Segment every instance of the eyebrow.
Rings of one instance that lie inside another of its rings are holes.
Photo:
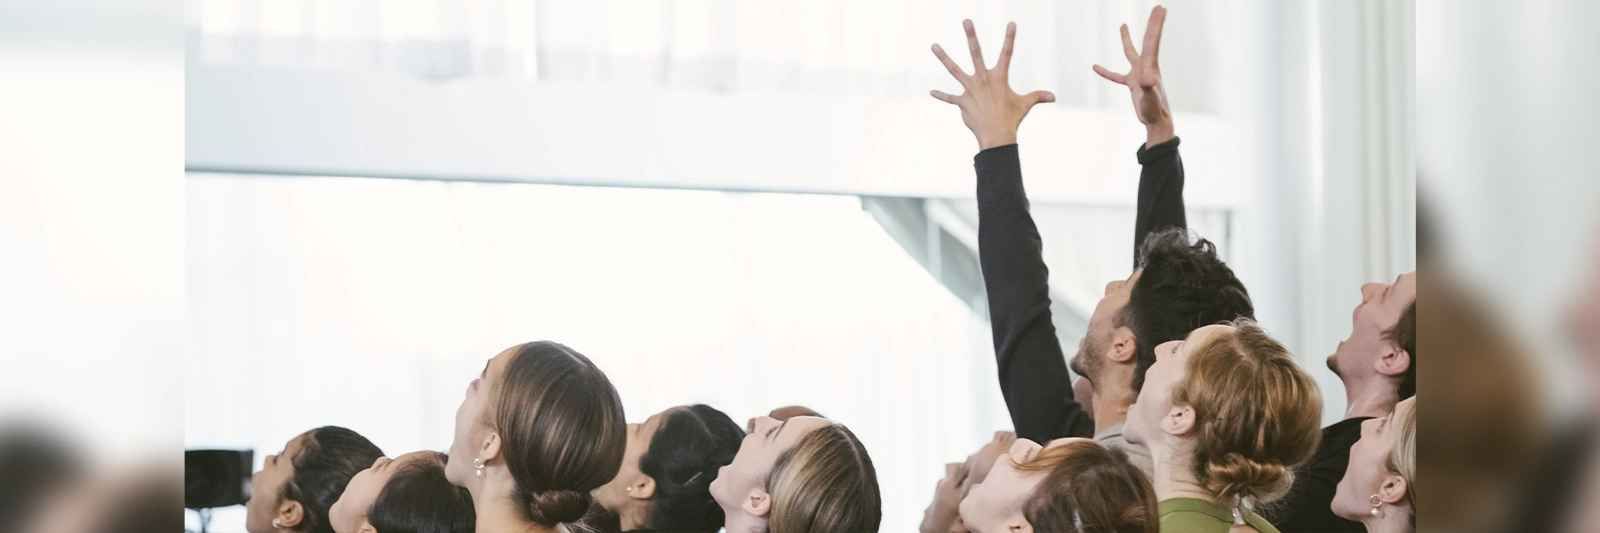
[[[783,428],[787,425],[788,420],[786,420],[778,426],[777,429],[770,432],[767,438],[769,441],[773,439],[782,432]]]

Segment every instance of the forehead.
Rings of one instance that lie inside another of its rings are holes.
[[[687,410],[687,407],[681,406],[675,406],[662,411],[655,414],[646,419],[641,425],[651,428],[658,426],[668,417]]]
[[[1406,300],[1413,299],[1416,292],[1416,272],[1412,271],[1399,276],[1393,285],[1398,294],[1409,296]]]
[[[1211,339],[1213,335],[1225,331],[1231,331],[1233,327],[1220,324],[1215,324],[1198,328],[1185,337],[1185,348],[1188,352],[1203,345]]]
[[[820,428],[832,425],[828,420],[822,418],[809,416],[799,416],[788,419],[775,441],[785,447],[791,446],[806,435]]]

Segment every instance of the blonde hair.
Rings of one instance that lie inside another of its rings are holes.
[[[1411,514],[1410,519],[1413,531],[1415,527],[1416,507],[1416,447],[1416,406],[1414,398],[1411,408],[1402,414],[1397,409],[1388,422],[1398,434],[1395,441],[1385,460],[1385,467],[1389,472],[1402,477],[1406,482],[1406,499],[1411,505]]]
[[[1311,457],[1320,442],[1321,393],[1317,385],[1280,343],[1270,337],[1253,320],[1241,319],[1231,323],[1232,329],[1219,331],[1190,355],[1183,381],[1173,387],[1172,404],[1190,406],[1195,412],[1196,428],[1194,474],[1202,486],[1214,493],[1216,503],[1230,507],[1270,502],[1286,494],[1293,482],[1293,467]]]
[[[874,467],[863,445],[849,429],[836,423],[809,433],[777,458],[766,480],[765,489],[771,496],[772,502],[766,530],[773,533],[832,533],[837,532],[868,533],[877,532],[881,521],[881,497]]]

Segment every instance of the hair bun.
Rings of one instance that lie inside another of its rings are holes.
[[[584,517],[589,509],[592,499],[589,493],[570,490],[550,490],[533,493],[528,506],[529,516],[533,522],[543,525],[552,526],[559,524],[576,522]]]
[[[1259,462],[1250,459],[1236,452],[1230,452],[1218,457],[1212,458],[1206,462],[1205,469],[1212,489],[1224,500],[1231,500],[1236,497],[1250,498],[1257,502],[1266,502],[1274,500],[1286,494],[1293,482],[1293,473],[1280,462],[1273,461]]]

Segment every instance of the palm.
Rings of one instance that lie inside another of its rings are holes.
[[[967,19],[964,24],[975,72],[969,75],[962,71],[937,43],[932,48],[933,52],[963,87],[964,91],[959,97],[937,90],[931,91],[932,96],[942,101],[957,105],[961,110],[963,122],[977,136],[981,150],[1013,143],[1021,121],[1035,103],[1054,101],[1054,95],[1045,91],[1037,91],[1023,95],[1015,93],[1009,86],[1008,73],[1015,35],[1015,23],[1008,25],[1007,32],[998,61],[993,68],[986,69],[972,22]]]
[[[1164,120],[1169,114],[1162,87],[1158,60],[1160,39],[1166,13],[1165,7],[1156,6],[1152,11],[1144,36],[1142,53],[1134,48],[1127,25],[1120,27],[1124,53],[1130,64],[1130,70],[1125,74],[1117,74],[1099,65],[1094,65],[1094,71],[1108,80],[1128,87],[1138,116],[1143,124],[1152,125]]]

